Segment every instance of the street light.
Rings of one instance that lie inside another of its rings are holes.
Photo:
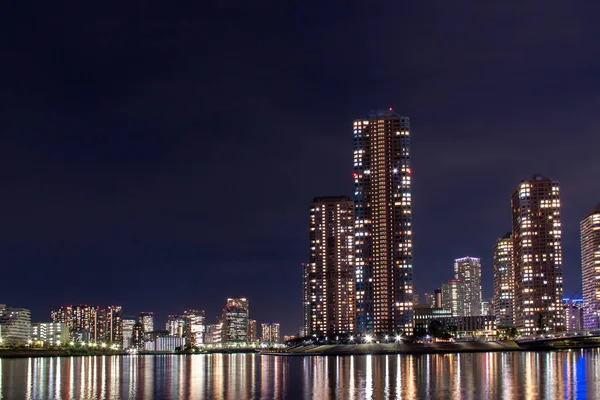
[[[371,343],[373,341],[373,337],[370,335],[366,335],[365,338],[364,337],[366,343]]]

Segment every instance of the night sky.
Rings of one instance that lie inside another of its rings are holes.
[[[160,2],[75,2],[63,9],[53,2],[3,4],[0,71],[1,303],[32,309],[32,321],[49,320],[49,310],[64,304],[123,304],[125,316],[153,310],[161,324],[169,313],[179,313],[188,308],[206,309],[208,323],[214,323],[228,297],[248,297],[251,319],[281,322],[283,333],[295,333],[301,324],[301,263],[308,259],[308,205],[314,196],[352,194],[352,120],[373,109],[390,107],[411,119],[412,128],[415,290],[420,293],[432,290],[453,276],[453,258],[469,255],[483,258],[484,297],[492,297],[492,249],[496,239],[511,230],[510,195],[519,182],[538,172],[562,183],[565,296],[580,289],[579,222],[600,199],[600,120],[599,6],[592,2],[546,1],[302,2],[268,2],[209,1],[183,5]]]

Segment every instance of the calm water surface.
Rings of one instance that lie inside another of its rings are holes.
[[[595,350],[556,352],[520,352],[431,355],[316,357],[279,357],[248,354],[222,355],[146,356],[0,359],[0,399],[94,399],[117,398],[146,399],[337,399],[386,399],[390,398],[425,399],[600,399],[600,350]]]

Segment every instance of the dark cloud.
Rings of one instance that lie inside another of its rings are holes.
[[[415,286],[419,292],[430,291],[452,275],[452,259],[467,254],[484,258],[484,295],[491,296],[491,250],[496,239],[510,229],[510,195],[520,180],[539,172],[562,182],[566,295],[580,288],[578,222],[600,198],[595,176],[600,167],[597,156],[600,58],[595,50],[599,31],[596,6],[589,3],[510,1],[496,4],[476,2],[346,2],[343,6],[318,2],[262,4],[235,2],[177,5],[142,3],[59,6],[45,2],[34,8],[12,2],[0,18],[7,33],[0,40],[4,60],[0,69],[0,177],[2,218],[0,252],[3,269],[3,302],[30,307],[36,320],[47,318],[49,309],[64,303],[121,303],[130,314],[153,309],[160,317],[190,307],[206,308],[209,316],[217,315],[227,296],[247,296],[252,303],[252,315],[260,320],[281,320],[285,332],[293,332],[300,323],[300,265],[307,257],[307,203],[317,195],[351,193],[351,120],[369,110],[391,106],[412,118],[414,173]]]

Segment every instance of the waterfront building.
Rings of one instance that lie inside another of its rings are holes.
[[[215,345],[216,344],[221,344],[223,341],[223,325],[221,322],[217,324],[210,324],[206,326],[205,344]]]
[[[68,325],[64,323],[44,322],[31,323],[31,339],[34,344],[42,346],[58,346],[65,345],[69,340],[69,330]]]
[[[99,336],[98,315],[100,310],[98,306],[93,306],[85,304],[72,306],[70,305],[61,307],[52,311],[51,316],[52,322],[61,323],[65,323],[69,327],[70,337],[70,341],[83,342],[98,342]]]
[[[144,324],[138,320],[135,324],[133,328],[133,333],[131,343],[131,347],[139,350],[143,350],[144,348],[145,336],[144,328]]]
[[[584,307],[584,329],[600,329],[600,203],[580,222],[581,248],[582,284]]]
[[[256,320],[250,319],[248,321],[248,336],[247,340],[250,342],[255,342],[257,339],[257,324]]]
[[[98,336],[98,341],[114,344],[122,347],[123,343],[123,331],[122,310],[122,306],[110,306],[105,309],[99,311],[99,320],[98,327],[102,330],[102,334]]]
[[[185,316],[176,314],[177,315],[168,315],[166,324],[164,329],[169,332],[167,333],[171,336],[179,337],[180,338],[184,336],[186,320]]]
[[[280,323],[261,323],[261,341],[265,343],[280,343]]]
[[[127,349],[133,347],[133,333],[134,327],[137,322],[136,318],[123,318],[122,322],[123,326],[123,349]]]
[[[139,322],[141,322],[144,327],[144,332],[148,333],[154,331],[154,317],[153,312],[141,312],[139,316]]]
[[[305,326],[310,335],[321,336],[355,332],[355,307],[354,303],[355,289],[354,283],[355,276],[353,263],[354,251],[354,222],[353,213],[354,203],[346,196],[316,197],[310,205],[309,222],[310,260],[305,273]]]
[[[413,328],[413,259],[412,226],[412,187],[409,119],[391,110],[369,112],[364,118],[355,120],[353,124],[354,160],[354,187],[356,294],[356,324],[358,333],[390,334],[403,332],[411,333]]]
[[[481,263],[479,258],[469,257],[455,259],[454,264],[455,280],[459,282],[462,287],[462,299],[458,297],[456,312],[456,316],[477,316],[481,315],[482,290],[481,287]]]
[[[452,316],[452,310],[449,308],[440,308],[432,307],[428,305],[417,305],[413,306],[414,318],[414,325],[416,334],[419,333],[423,334],[423,333],[427,332],[429,325],[431,321]]]
[[[27,344],[31,336],[31,314],[29,309],[9,307],[4,304],[0,304],[0,344],[4,345],[8,344],[13,345],[22,345]]]
[[[563,307],[565,326],[565,330],[568,332],[581,332],[584,328],[584,300],[581,298],[575,298],[563,297]]]
[[[186,340],[185,338],[167,335],[161,335],[156,337],[151,341],[146,341],[144,345],[145,351],[150,352],[173,352],[178,349],[184,348],[186,344]]]
[[[498,239],[493,250],[493,286],[494,294],[493,303],[494,313],[498,326],[503,328],[508,327],[514,327],[515,322],[514,313],[515,291],[514,284],[515,275],[514,267],[513,240],[512,233],[510,232],[505,234],[502,238]]]
[[[223,323],[223,342],[229,343],[232,342],[247,342],[249,309],[248,300],[244,298],[228,298],[226,306],[224,310],[222,319]]]
[[[562,302],[563,292],[562,257],[562,228],[561,221],[559,183],[540,175],[534,175],[531,179],[521,181],[512,195],[512,214],[515,278],[515,325],[523,335],[565,331]]]
[[[185,324],[185,331],[186,343],[191,346],[197,347],[204,344],[205,324],[205,310],[196,310],[192,309],[184,312]]]

